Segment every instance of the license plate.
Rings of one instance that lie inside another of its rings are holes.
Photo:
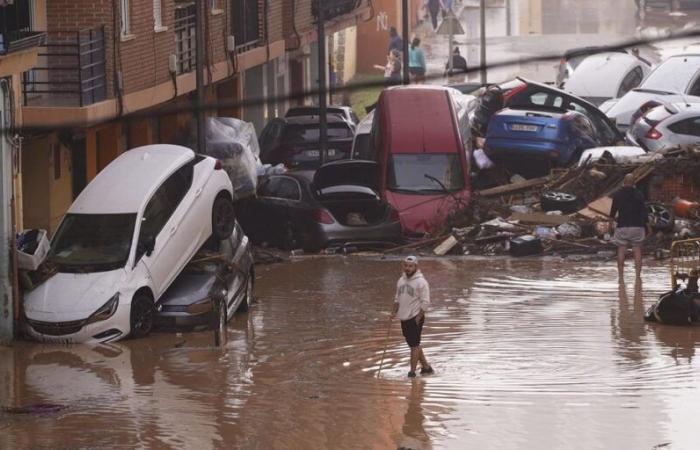
[[[514,124],[512,125],[511,126],[511,130],[516,131],[533,132],[537,132],[538,130],[538,126],[532,125]]]
[[[319,150],[307,150],[309,151],[305,151],[305,155],[309,157],[317,158],[321,155]],[[329,156],[336,156],[336,149],[328,149],[326,153],[328,157]]]

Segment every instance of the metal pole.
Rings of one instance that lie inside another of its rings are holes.
[[[481,83],[485,85],[487,81],[486,62],[486,9],[485,0],[480,0],[480,65]]]
[[[4,139],[5,131],[1,131],[0,136],[0,182],[0,343],[10,343],[14,338],[14,321],[15,317],[13,293],[13,269],[11,264],[10,253],[14,248],[14,240],[12,234],[12,215],[11,211],[12,205],[11,199],[12,193],[12,165],[11,150]],[[9,94],[4,90],[0,89],[0,96]],[[5,113],[11,114],[10,110]]]
[[[511,36],[512,34],[511,13],[511,0],[505,0],[505,4],[506,24],[506,30],[507,36]]]
[[[326,50],[325,27],[325,6],[323,0],[317,0],[318,10],[317,26],[318,42],[318,63],[319,71],[318,75],[319,93],[319,142],[320,164],[325,164],[327,147],[327,109],[326,76]]]
[[[196,48],[196,108],[197,130],[197,151],[202,154],[206,153],[205,125],[204,98],[204,23],[205,5],[208,1],[200,0],[196,0],[195,9],[196,7],[196,24],[195,28]]]
[[[453,21],[450,21],[449,26],[448,50],[448,78],[453,75],[454,63],[453,56],[454,38]]]
[[[402,51],[403,55],[403,84],[406,85],[410,84],[409,59],[409,20],[410,12],[408,2],[408,0],[402,0],[402,31],[403,47]]]

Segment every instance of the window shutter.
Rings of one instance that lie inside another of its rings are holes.
[[[162,27],[162,0],[153,0],[153,11],[154,23],[154,27],[159,28],[157,27]]]

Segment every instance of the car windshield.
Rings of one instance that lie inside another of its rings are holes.
[[[353,159],[370,160],[375,160],[371,153],[370,138],[370,133],[356,135],[354,144],[353,153]]]
[[[136,219],[136,214],[67,214],[51,244],[50,261],[58,265],[61,271],[76,272],[94,272],[114,270],[125,266],[130,252]]]
[[[458,154],[422,154],[395,154],[390,157],[388,172],[388,189],[394,191],[404,191],[431,194],[447,191],[458,191],[464,188],[464,180],[460,158]]]
[[[700,67],[700,58],[694,57],[675,57],[669,59],[652,72],[640,87],[646,89],[674,92],[684,93]]]
[[[286,127],[284,134],[282,138],[282,142],[289,144],[319,143],[320,138],[320,131],[318,123],[309,125],[290,125]],[[337,123],[333,124],[328,124],[327,135],[329,140],[340,139],[345,139],[352,138],[353,134],[348,125],[343,123]]]

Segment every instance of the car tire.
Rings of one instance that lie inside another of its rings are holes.
[[[667,231],[673,229],[675,218],[672,211],[664,205],[655,203],[647,203],[648,217],[648,222],[652,229],[656,231]]]
[[[228,311],[226,301],[222,297],[217,303],[215,318],[214,330],[215,332],[215,346],[222,346],[226,344],[228,337],[228,330],[227,326],[228,322]]]
[[[153,301],[149,296],[142,293],[137,293],[134,297],[131,304],[130,319],[130,336],[137,339],[145,337],[149,335],[153,328],[155,320],[155,309]]]
[[[237,310],[239,312],[248,312],[252,305],[254,293],[254,285],[253,272],[251,271],[248,275],[248,279],[246,283],[245,295]]]
[[[541,207],[543,211],[560,211],[564,214],[570,214],[579,210],[579,199],[576,195],[555,191],[547,191],[542,194],[541,199]]]
[[[227,239],[233,231],[235,224],[235,211],[233,203],[230,199],[223,195],[219,195],[215,201],[212,210],[212,233],[217,239],[222,240]]]

